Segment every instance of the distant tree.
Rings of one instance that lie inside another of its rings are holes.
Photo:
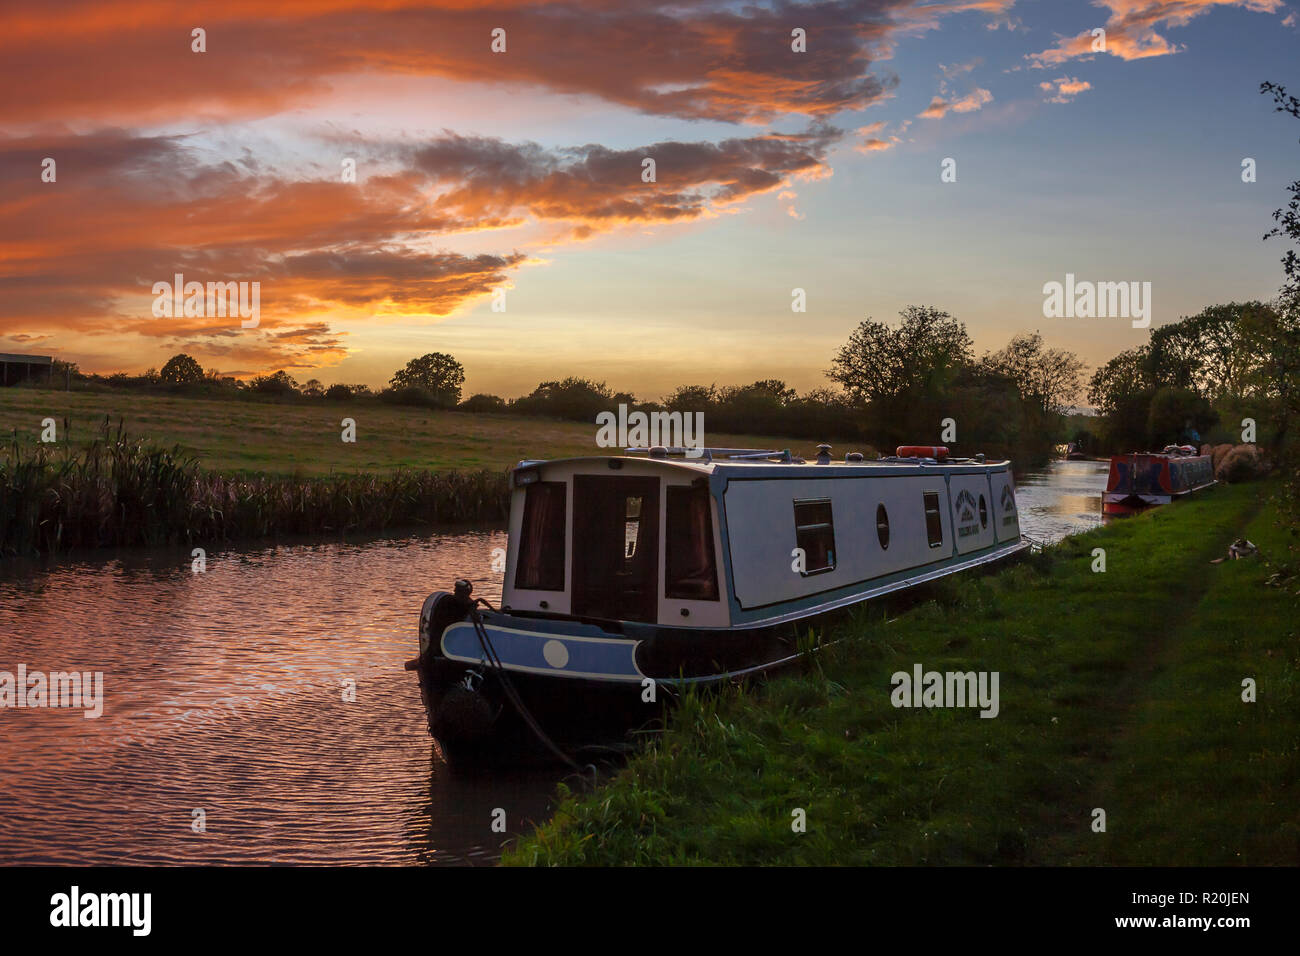
[[[199,383],[204,380],[204,373],[200,363],[187,354],[181,353],[169,359],[162,368],[159,374],[159,379],[165,384],[186,384]]]
[[[263,394],[280,395],[297,394],[299,390],[299,384],[286,371],[280,370],[269,376],[259,376],[254,379],[251,386],[253,390]]]
[[[324,387],[318,379],[310,379],[302,386],[302,394],[309,397],[321,397],[324,393]]]
[[[460,403],[458,410],[469,412],[503,412],[507,406],[504,399],[498,396],[484,393],[477,393]]]
[[[1045,348],[1041,333],[1018,333],[1003,349],[985,355],[981,361],[988,368],[1004,375],[1014,383],[1022,398],[1036,404],[1042,411],[1059,413],[1076,398],[1082,386],[1081,375],[1085,365],[1074,353],[1052,348]]]
[[[909,306],[900,313],[900,326],[894,327],[867,319],[860,324],[834,358],[826,376],[839,384],[857,401],[897,399],[909,394],[937,394],[950,384],[972,359],[972,344],[963,324],[945,312],[926,306]]]
[[[1147,425],[1147,446],[1152,449],[1158,449],[1167,444],[1188,443],[1199,446],[1204,436],[1219,418],[1207,399],[1192,389],[1167,386],[1157,390],[1150,401]]]
[[[664,406],[671,411],[706,411],[716,402],[718,391],[716,385],[684,385],[678,387],[664,399]]]
[[[405,367],[394,374],[390,382],[392,388],[399,391],[411,388],[420,388],[430,393],[438,404],[451,407],[459,403],[465,376],[463,366],[449,354],[436,352],[409,361]]]
[[[627,403],[631,397],[625,393],[617,397],[606,383],[571,376],[561,380],[541,382],[529,395],[513,401],[511,409],[526,414],[550,416],[578,421],[593,422],[599,412],[613,409],[620,398]]]
[[[1149,372],[1149,349],[1144,345],[1119,353],[1094,372],[1088,386],[1088,401],[1103,414],[1110,414],[1126,399],[1137,394],[1148,394],[1154,389]]]
[[[353,389],[348,386],[340,383],[331,385],[324,393],[324,398],[333,401],[351,401],[354,397]]]

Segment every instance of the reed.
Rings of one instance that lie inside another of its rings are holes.
[[[98,437],[91,444],[53,446],[22,442],[15,435],[0,453],[0,554],[53,554],[84,548],[176,544],[200,544],[283,535],[376,532],[398,527],[503,520],[508,510],[507,474],[488,470],[441,472],[402,469],[386,474],[333,474],[321,477],[271,476],[229,476],[206,471],[177,447],[167,449],[127,437],[120,422],[114,431],[106,419]]]

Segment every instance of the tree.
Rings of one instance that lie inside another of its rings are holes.
[[[205,374],[199,362],[187,354],[182,353],[174,356],[167,361],[159,373],[159,377],[162,382],[169,384],[190,384],[204,382]]]
[[[1172,443],[1186,443],[1199,446],[1203,436],[1216,422],[1218,418],[1207,399],[1192,389],[1166,386],[1156,391],[1149,404],[1147,427],[1147,446],[1155,450]]]
[[[707,411],[717,400],[718,390],[716,385],[684,385],[676,388],[665,400],[665,407],[671,411]]]
[[[1089,382],[1087,397],[1089,402],[1104,415],[1109,415],[1134,395],[1143,394],[1149,395],[1153,388],[1149,372],[1149,349],[1145,345],[1121,352],[1095,371]]]
[[[405,367],[394,374],[390,382],[392,388],[399,391],[412,388],[423,389],[431,395],[435,403],[444,407],[452,407],[459,403],[465,375],[463,366],[449,354],[436,352],[409,361]]]
[[[314,378],[307,381],[302,388],[302,392],[305,396],[312,397],[321,397],[324,393],[324,387],[319,380]]]
[[[278,395],[297,394],[299,390],[299,384],[285,370],[280,370],[269,376],[259,376],[254,379],[251,386],[253,390],[263,394]]]
[[[543,382],[529,395],[516,400],[511,404],[514,410],[527,414],[550,416],[578,421],[593,422],[600,412],[613,410],[620,401],[630,405],[634,403],[632,396],[625,394],[615,395],[607,384],[571,376],[561,380]]]
[[[909,394],[937,394],[954,381],[960,370],[972,361],[971,342],[963,324],[945,312],[926,306],[909,306],[900,313],[901,324],[896,328],[867,319],[860,324],[834,358],[827,376],[838,383],[857,401],[897,399]]]
[[[1081,389],[1081,374],[1084,368],[1083,362],[1073,353],[1058,349],[1045,349],[1041,333],[1019,333],[1000,351],[986,354],[981,361],[986,367],[1007,377],[1015,386],[1024,400],[1033,402],[1044,412],[1062,413],[1067,405],[1073,401]]]
[[[331,401],[348,401],[352,400],[354,396],[353,389],[344,384],[337,383],[330,386],[324,393],[324,398]]]

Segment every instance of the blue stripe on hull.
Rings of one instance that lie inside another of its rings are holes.
[[[584,637],[509,628],[491,624],[484,624],[493,648],[507,670],[572,678],[593,678],[606,681],[641,682],[645,677],[634,660],[639,641]],[[463,622],[448,626],[442,634],[441,649],[447,658],[468,663],[479,663],[485,656],[473,624]]]

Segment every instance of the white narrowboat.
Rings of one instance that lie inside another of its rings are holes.
[[[726,449],[629,449],[626,455],[523,462],[513,469],[507,557],[500,608],[473,598],[468,580],[426,599],[420,617],[420,656],[407,665],[419,674],[431,732],[452,760],[496,749],[518,750],[538,735],[567,750],[597,738],[597,728],[632,727],[651,719],[659,688],[720,681],[780,666],[799,656],[795,627],[841,608],[1009,557],[1029,547],[1021,537],[1010,463],[949,457],[945,448],[904,446],[892,456],[869,461],[857,453],[837,462],[824,444],[809,461],[784,452]]]

